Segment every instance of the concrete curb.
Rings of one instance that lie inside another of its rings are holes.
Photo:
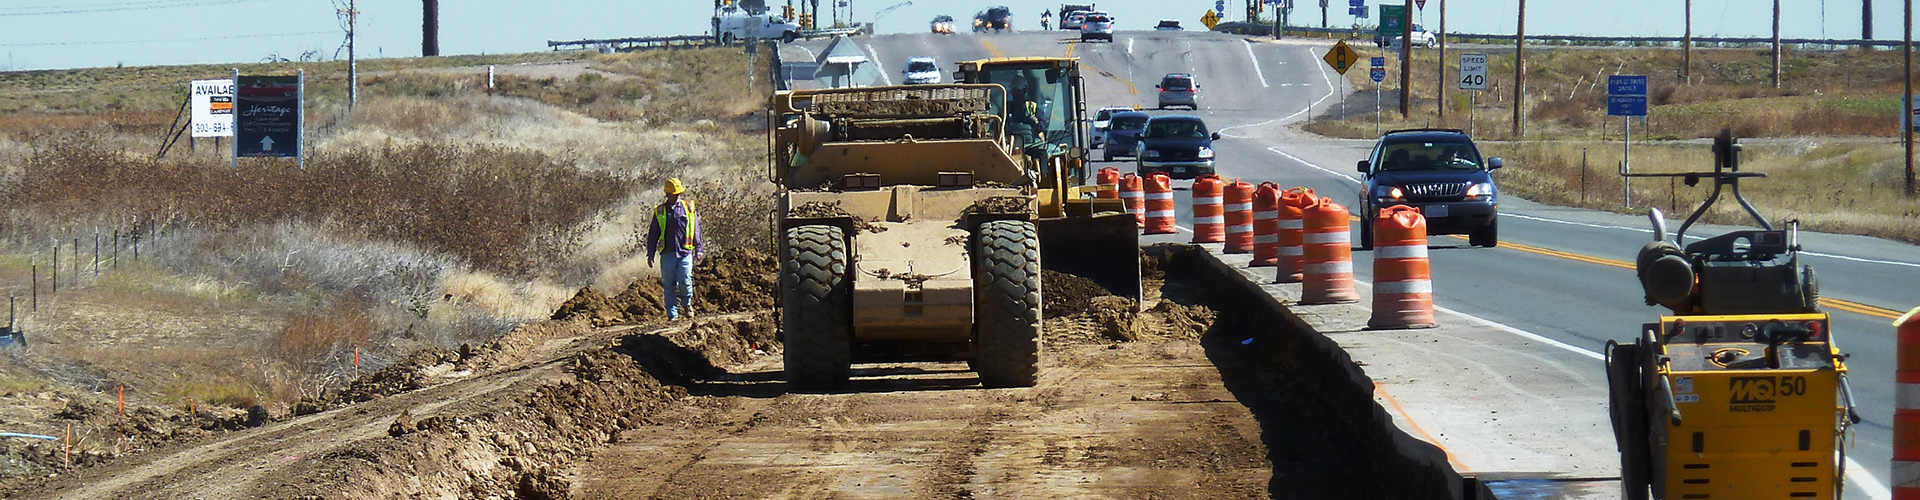
[[[1388,498],[1417,499],[1482,500],[1496,499],[1491,490],[1474,476],[1463,476],[1450,464],[1445,451],[1407,433],[1396,424],[1392,415],[1374,400],[1375,383],[1339,343],[1317,331],[1279,300],[1274,285],[1255,283],[1211,251],[1201,247],[1161,245],[1143,249],[1150,255],[1184,254],[1192,259],[1170,259],[1192,263],[1193,268],[1184,270],[1218,287],[1210,303],[1224,316],[1237,315],[1247,324],[1271,326],[1251,329],[1251,344],[1279,375],[1296,379],[1327,403],[1346,431],[1361,435],[1374,477],[1382,481],[1378,486]]]

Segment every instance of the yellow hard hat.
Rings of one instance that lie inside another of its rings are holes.
[[[683,183],[678,178],[668,178],[664,184],[664,190],[667,195],[675,195],[683,193],[686,189]]]

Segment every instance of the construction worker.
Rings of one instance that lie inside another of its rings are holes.
[[[694,263],[704,252],[697,212],[693,201],[682,197],[687,188],[678,178],[668,178],[664,184],[665,201],[655,207],[647,239],[648,264],[651,269],[657,254],[662,256],[661,278],[665,292],[664,304],[669,319],[678,319],[683,311],[690,314],[692,310],[692,268]]]

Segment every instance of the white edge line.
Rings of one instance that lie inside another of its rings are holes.
[[[863,46],[870,61],[872,61],[876,69],[882,78],[883,85],[888,86],[892,85],[889,75],[870,43]]]
[[[809,59],[817,59],[817,55],[812,51],[805,46],[795,45],[795,47],[800,49],[804,51],[808,54]]]
[[[1359,180],[1345,173],[1325,168],[1280,150],[1276,147],[1269,147],[1268,150],[1275,153],[1296,161],[1307,166],[1342,178],[1351,183],[1357,185],[1361,184]]]
[[[1293,113],[1284,117],[1251,124],[1232,126],[1216,130],[1223,135],[1239,138],[1247,137],[1225,133],[1229,130],[1238,128],[1255,127],[1292,119],[1310,111],[1312,107],[1335,95],[1331,79],[1326,74],[1326,67],[1322,65],[1316,65],[1328,88],[1328,92],[1311,103],[1307,109]],[[1314,55],[1313,49],[1308,48],[1309,55]]]
[[[1260,81],[1264,89],[1270,87],[1264,76],[1264,74],[1259,65],[1259,62],[1253,50],[1253,45],[1250,40],[1243,39],[1252,64],[1251,65]]]
[[[1129,56],[1131,56],[1133,52],[1134,38],[1130,37],[1128,39],[1127,47],[1126,51]]]

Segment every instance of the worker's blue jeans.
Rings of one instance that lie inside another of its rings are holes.
[[[661,256],[662,267],[661,274],[664,291],[665,310],[670,320],[681,317],[682,307],[688,313],[692,313],[692,303],[693,283],[691,274],[695,256],[691,252],[685,256],[674,256],[671,251]]]

